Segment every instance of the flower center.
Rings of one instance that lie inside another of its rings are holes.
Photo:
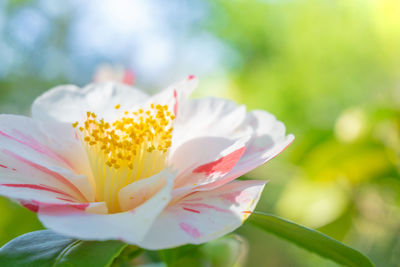
[[[169,110],[167,105],[162,106],[151,104],[149,108],[145,110],[141,109],[133,112],[124,111],[120,119],[116,120],[110,124],[102,119],[98,119],[95,113],[88,111],[86,119],[81,126],[78,121],[73,124],[74,129],[78,127],[81,132],[81,138],[84,140],[87,154],[92,170],[93,176],[91,183],[95,190],[96,201],[105,201],[110,213],[121,212],[118,194],[120,189],[135,181],[149,177],[159,172],[166,167],[166,160],[172,137],[174,115]],[[116,105],[114,109],[120,109],[120,105]]]

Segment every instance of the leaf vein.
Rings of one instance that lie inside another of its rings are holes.
[[[82,242],[81,240],[77,240],[73,242],[66,247],[59,255],[55,260],[54,265],[53,263],[53,267],[56,267],[58,264],[66,254],[66,253],[81,242]]]

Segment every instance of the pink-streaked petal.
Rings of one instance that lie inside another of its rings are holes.
[[[241,157],[229,172],[225,175],[220,177],[211,183],[205,183],[200,186],[196,186],[195,191],[205,191],[215,189],[245,174],[275,157],[290,145],[294,138],[292,134],[286,135],[285,132],[285,127],[283,123],[279,121],[272,115],[264,111],[254,111],[249,113],[246,124],[252,127],[252,137],[250,141],[246,143],[246,149]]]
[[[76,209],[85,210],[94,213],[106,213],[108,209],[101,208],[99,204],[94,202],[90,203],[77,201],[74,197],[59,189],[49,186],[39,184],[0,184],[0,195],[2,195],[13,199],[18,202],[23,206],[32,211],[37,212],[40,208],[47,207],[59,208],[70,207]]]
[[[193,172],[193,170],[202,165],[215,161],[238,148],[242,147],[241,145],[237,144],[236,140],[230,140],[229,138],[219,137],[202,137],[198,138],[194,138],[184,143],[175,150],[170,152],[170,156],[169,161],[170,165],[172,165],[174,169],[178,170],[180,174],[184,173],[188,171]]]
[[[191,94],[198,85],[198,80],[194,75],[189,75],[187,78],[172,85],[151,97],[149,101],[157,104],[168,105],[173,113],[178,117],[180,116],[180,112],[182,104]]]
[[[204,184],[196,187],[196,190],[210,190],[229,182],[261,165],[274,157],[287,147],[293,140],[293,135],[285,135],[285,126],[272,115],[264,111],[254,111],[247,114],[244,107],[227,100],[214,98],[206,98],[186,101],[183,105],[180,115],[176,120],[171,151],[177,151],[184,144],[206,136],[237,139],[244,136],[251,136],[243,155],[241,158],[228,174],[221,176],[211,183]]]
[[[164,186],[155,194],[149,199],[134,209],[129,211],[112,214],[94,214],[72,207],[65,206],[65,207],[44,206],[39,208],[38,215],[40,220],[44,226],[56,232],[84,240],[107,240],[111,239],[120,240],[132,244],[139,244],[151,226],[153,222],[170,201],[171,192],[173,185],[173,177],[169,176]]]
[[[90,201],[94,201],[94,191],[89,181],[92,176],[92,171],[84,148],[76,130],[68,123],[48,122],[41,122],[37,122],[39,128],[46,133],[48,146],[56,153],[60,155],[69,162],[70,168],[59,168],[55,167],[58,172],[66,177],[70,177],[71,181],[85,196]]]
[[[77,211],[81,212],[84,211],[88,213],[97,214],[107,214],[108,210],[105,202],[82,203],[66,200],[59,202],[48,202],[33,200],[29,201],[23,200],[19,200],[19,203],[26,208],[36,213],[42,210],[66,210]],[[63,200],[61,197],[59,200]]]
[[[65,200],[68,198],[69,200],[73,200],[74,198],[69,194],[63,191],[56,188],[51,187],[51,186],[32,184],[0,184],[0,187],[15,188],[31,189],[41,191],[45,191],[55,193],[59,195]]]
[[[121,82],[128,85],[133,85],[135,80],[135,73],[128,69],[124,69],[123,67],[115,66],[105,64],[99,66],[96,71],[93,78],[93,82],[98,83],[103,83],[112,81],[117,82]]]
[[[208,192],[196,192],[167,207],[160,215],[154,223],[145,238],[139,245],[144,248],[153,250],[170,248],[185,244],[200,244],[220,237],[238,228],[254,209],[258,201],[265,184],[265,181],[235,181]]]
[[[236,141],[219,137],[208,137],[206,138],[201,138],[193,139],[178,148],[171,160],[174,168],[178,170],[179,174],[175,181],[174,199],[178,198],[205,185],[214,183],[228,173],[235,165],[239,161],[245,150],[245,145],[248,140],[248,136]]]
[[[43,132],[35,121],[30,118],[23,116],[1,114],[0,117],[0,147],[12,151],[19,151],[24,154],[38,158],[38,160],[45,161],[67,168],[72,168],[71,163],[63,155],[56,152],[49,146],[47,135]]]
[[[69,169],[75,171],[73,172],[87,175],[91,174],[89,162],[87,158],[86,152],[84,147],[79,136],[78,130],[73,128],[70,123],[65,123],[42,121],[34,121],[37,125],[41,132],[45,133],[46,137],[46,142],[47,146],[51,148],[52,151],[58,155],[62,155],[62,156],[68,163]]]
[[[0,149],[0,159],[9,166],[13,166],[15,167],[0,170],[0,182],[3,184],[37,184],[55,188],[66,193],[75,199],[82,201],[87,201],[87,199],[74,182],[77,181],[86,180],[86,177],[78,176],[64,169],[57,170],[55,166],[48,164],[47,165],[42,162],[34,161],[34,159],[26,158],[6,149]]]
[[[193,170],[193,173],[198,174],[196,173],[201,173],[207,176],[213,175],[216,174],[221,175],[225,174],[230,171],[243,154],[245,150],[245,146],[243,146],[233,151],[228,153],[220,158],[218,160],[207,163],[197,167]]]
[[[142,204],[146,201],[151,198],[164,187],[169,179],[174,180],[176,175],[175,173],[168,169],[163,171],[148,178],[137,181],[130,184],[121,189],[119,193],[119,198],[120,206],[122,210],[131,210]]]
[[[0,148],[11,151],[18,156],[28,159],[34,159],[34,161],[54,166],[60,172],[64,172],[66,176],[70,176],[69,172],[77,173],[81,174],[79,178],[75,176],[74,182],[84,193],[87,199],[93,200],[93,191],[90,186],[88,179],[84,176],[90,176],[91,174],[87,158],[82,146],[81,141],[77,138],[76,133],[70,124],[51,122],[38,122],[28,117],[11,115],[0,115]]]
[[[289,146],[295,138],[292,134],[286,135],[285,132],[285,127],[283,123],[279,121],[272,115],[264,111],[253,111],[248,115],[250,123],[254,130],[254,135],[246,147],[246,150],[242,157],[235,166],[224,179],[221,183],[225,183],[238,177],[265,163],[275,157]]]
[[[73,123],[76,121],[83,121],[86,117],[86,112],[89,111],[95,112],[99,117],[103,118],[107,121],[112,121],[123,113],[123,110],[131,110],[148,99],[148,96],[139,90],[123,84],[110,82],[102,84],[91,84],[81,89],[72,85],[59,86],[48,91],[36,99],[32,106],[32,117],[37,120],[47,121],[45,120]],[[121,104],[121,110],[114,109],[116,104]]]
[[[51,138],[51,130],[48,126],[43,130],[38,123],[28,117],[9,115],[0,115],[0,163],[2,167],[0,169],[0,183],[5,184],[32,184],[43,185],[61,190],[81,201],[93,201],[93,191],[90,187],[88,179],[84,174],[76,175],[75,173],[78,167],[75,163],[79,160],[81,165],[85,162],[86,158],[82,156],[82,150],[76,148],[80,148],[80,143],[72,137],[68,138],[76,141],[68,142],[67,133],[60,132]],[[70,149],[70,153],[63,153]],[[86,173],[90,173],[89,169]]]
[[[56,203],[75,202],[75,198],[63,191],[53,187],[40,184],[0,184],[0,195],[21,201],[28,202],[36,201],[41,202],[52,203]]]

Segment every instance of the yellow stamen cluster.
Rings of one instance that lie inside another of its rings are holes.
[[[159,172],[165,168],[167,163],[167,153],[171,143],[174,116],[169,109],[167,105],[157,105],[151,104],[146,110],[140,109],[134,112],[126,111],[120,111],[121,117],[113,122],[110,123],[98,118],[94,112],[87,112],[85,120],[81,126],[77,121],[71,125],[81,131],[81,139],[86,143],[86,150],[91,167],[93,176],[90,180],[95,190],[95,195],[96,201],[106,201],[109,212],[113,213],[121,211],[118,194],[121,189],[132,182],[149,177]],[[122,106],[118,104],[114,108],[118,111]]]
[[[106,164],[110,167],[117,169],[124,165],[133,170],[135,158],[144,151],[151,153],[156,150],[160,152],[166,153],[171,144],[172,132],[172,123],[174,116],[168,109],[167,105],[164,106],[151,104],[150,109],[146,110],[140,109],[134,112],[124,111],[124,117],[115,121],[111,124],[102,119],[98,120],[96,114],[92,112],[87,112],[87,117],[84,123],[84,126],[79,128],[84,135],[84,141],[90,146],[100,149],[106,159]],[[75,122],[72,127],[77,127],[79,123]],[[116,105],[114,109],[119,109],[121,105]]]

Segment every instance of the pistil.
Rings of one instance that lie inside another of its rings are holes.
[[[121,113],[121,118],[112,122],[107,122],[102,119],[98,119],[95,113],[88,111],[85,120],[81,126],[79,122],[75,122],[72,126],[79,129],[81,133],[80,135],[85,144],[86,150],[92,170],[93,176],[92,184],[95,190],[96,201],[105,201],[110,213],[121,212],[118,196],[119,191],[125,186],[135,181],[147,178],[159,172],[166,167],[166,161],[169,147],[171,146],[171,142],[174,116],[169,109],[167,105],[156,105],[152,104],[146,110],[142,109],[132,112],[126,111]],[[116,105],[114,109],[120,109],[121,105]]]

